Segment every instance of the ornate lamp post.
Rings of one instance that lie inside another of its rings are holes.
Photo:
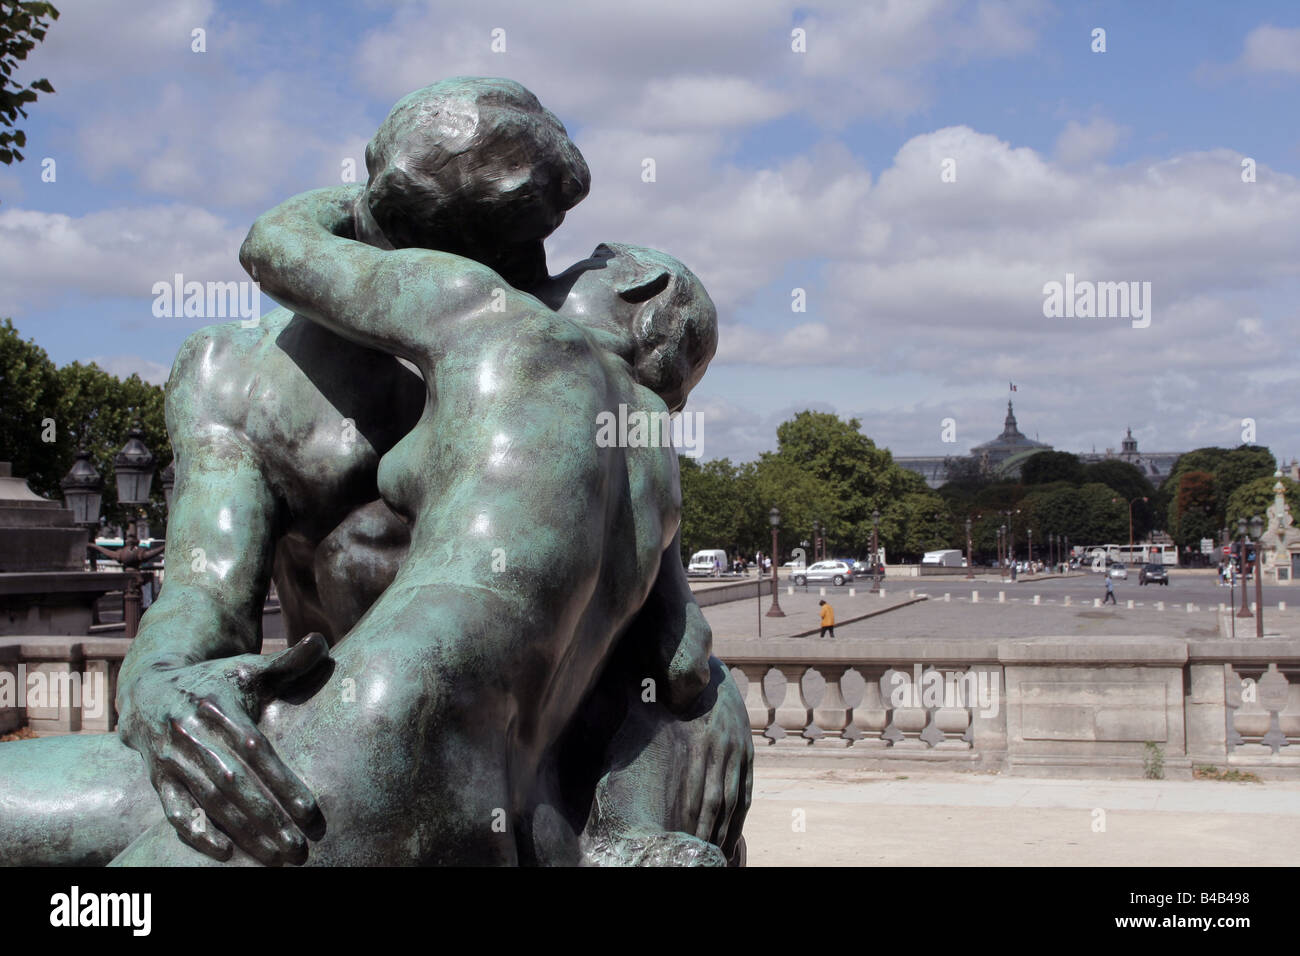
[[[970,580],[974,578],[973,567],[972,542],[972,518],[968,515],[965,522],[967,561],[967,568],[966,579]]]
[[[879,577],[880,569],[878,539],[878,529],[880,514],[879,510],[873,510],[872,517],[873,523],[872,546],[872,593],[879,593]]]
[[[772,617],[784,617],[785,615],[779,604],[778,595],[778,565],[779,555],[777,534],[780,522],[779,508],[774,507],[770,510],[769,518],[772,529],[772,604],[765,616]]]
[[[143,431],[136,426],[129,431],[127,443],[114,459],[114,472],[116,477],[119,503],[127,505],[143,505],[148,503],[155,466],[155,457],[143,443]]]
[[[1033,561],[1033,535],[1032,528],[1027,530],[1028,540],[1028,554],[1027,558],[1029,563],[1032,565]]]
[[[1236,616],[1245,618],[1254,617],[1248,606],[1248,595],[1245,577],[1247,570],[1247,546],[1248,524],[1244,517],[1238,520],[1237,530],[1240,541],[1240,564],[1242,575],[1242,599],[1240,609]]]
[[[1237,617],[1256,617],[1256,637],[1263,637],[1263,622],[1262,581],[1260,572],[1261,558],[1258,541],[1264,529],[1264,523],[1260,515],[1255,515],[1248,521],[1243,517],[1238,520],[1238,533],[1241,539],[1242,601]],[[1256,611],[1253,615],[1248,606],[1248,591],[1245,578],[1246,573],[1253,573],[1255,578],[1256,602]],[[1255,553],[1253,561],[1248,561],[1248,545],[1255,542]]]
[[[141,615],[142,581],[141,564],[164,552],[164,544],[147,549],[140,547],[135,522],[133,518],[128,524],[124,537],[124,545],[119,548],[105,548],[89,541],[93,568],[95,551],[115,560],[129,573],[123,599],[124,634],[129,640],[136,636]],[[119,503],[129,505],[147,504],[154,471],[155,458],[143,442],[143,433],[138,427],[130,430],[127,443],[114,459],[114,471],[117,481]],[[89,453],[83,449],[78,452],[76,461],[61,483],[68,506],[74,515],[74,521],[92,529],[97,527],[102,499],[102,479],[89,461]]]
[[[1260,515],[1254,515],[1250,521],[1250,531],[1255,544],[1255,559],[1253,563],[1256,589],[1256,638],[1263,638],[1263,617],[1264,605],[1262,599],[1262,551],[1260,539],[1264,530],[1265,524]]]
[[[821,526],[819,520],[813,520],[813,530],[814,534],[813,541],[813,562],[815,563],[821,560],[819,556],[820,552],[821,532]]]
[[[90,453],[83,448],[78,451],[73,466],[60,483],[67,507],[72,511],[74,523],[86,529],[89,540],[93,540],[94,532],[98,525],[102,498],[103,480],[90,461]],[[97,566],[96,555],[91,553],[91,567],[94,571]]]
[[[1007,527],[1005,524],[1000,526],[998,531],[999,537],[999,562],[1000,576],[1005,579],[1007,570],[1006,564],[1008,559],[1007,538]]]

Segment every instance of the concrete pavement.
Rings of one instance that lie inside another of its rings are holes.
[[[1062,780],[933,771],[903,774],[854,770],[799,769],[759,764],[755,770],[753,804],[745,826],[749,866],[931,866],[1293,866],[1300,853],[1300,782],[1234,783],[1205,780]]]

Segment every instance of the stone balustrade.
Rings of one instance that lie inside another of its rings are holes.
[[[1300,776],[1300,733],[1300,640],[1188,641],[1164,637],[1092,638],[1084,643],[1064,636],[997,642],[818,641],[814,640],[721,641],[715,651],[728,664],[745,701],[756,748],[765,759],[787,756],[878,768],[939,761],[965,768],[1065,775],[1144,774],[1156,748],[1166,776],[1188,776],[1194,766],[1238,767],[1276,776]]]

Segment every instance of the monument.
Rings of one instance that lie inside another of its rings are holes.
[[[182,346],[167,387],[168,421],[177,463],[168,552],[204,558],[173,563],[119,676],[120,735],[17,742],[0,749],[0,862],[154,864],[740,864],[752,776],[749,716],[686,582],[678,541],[681,502],[674,449],[606,447],[595,440],[599,416],[623,405],[657,413],[680,410],[717,349],[717,312],[700,282],[683,264],[659,251],[612,241],[551,277],[541,243],[588,190],[588,168],[560,122],[524,88],[506,79],[454,78],[416,92],[398,102],[366,149],[368,183],[295,196],[258,219],[241,250],[241,263],[282,306],[250,330],[236,322],[199,331]],[[274,578],[292,647],[276,656],[260,655],[260,606]]]

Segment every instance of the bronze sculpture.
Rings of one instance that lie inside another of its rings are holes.
[[[145,761],[110,738],[27,742],[0,749],[0,837],[10,862],[105,860],[134,840],[119,862],[681,862],[718,863],[738,857],[752,754],[746,712],[724,667],[709,657],[709,631],[685,585],[675,539],[679,491],[672,449],[601,449],[593,443],[595,413],[618,401],[678,407],[712,355],[716,323],[707,295],[684,267],[654,251],[611,245],[553,279],[547,276],[540,242],[587,191],[587,168],[562,127],[525,89],[508,81],[456,78],[401,100],[367,150],[368,184],[298,196],[258,221],[243,254],[273,296],[305,313],[276,310],[250,331],[234,323],[197,332],[181,350],[168,385],[168,423],[180,463],[168,553],[204,560],[173,562],[163,594],[147,615],[120,682],[121,736]],[[293,636],[316,632],[274,659],[257,656],[261,603],[273,573]],[[51,843],[60,826],[39,796],[56,788],[80,828]],[[96,767],[93,786],[77,768]]]

